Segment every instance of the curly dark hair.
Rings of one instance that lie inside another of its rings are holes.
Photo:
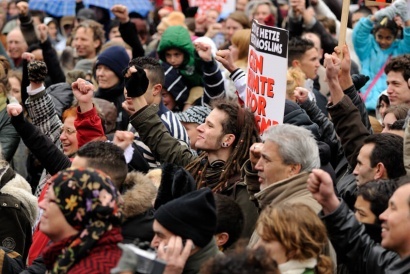
[[[408,82],[408,81],[410,77],[410,54],[405,54],[407,55],[402,55],[392,58],[387,65],[386,64],[385,71],[386,75],[391,71],[397,72],[401,72],[405,81]],[[409,87],[410,89],[410,84]]]

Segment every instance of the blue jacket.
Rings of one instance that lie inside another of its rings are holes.
[[[353,30],[353,35],[352,37],[355,50],[361,62],[362,74],[368,75],[371,78],[361,90],[364,94],[374,78],[385,63],[391,54],[392,57],[403,54],[410,53],[410,27],[405,27],[403,31],[403,39],[396,39],[388,49],[381,49],[376,41],[372,32],[374,26],[372,21],[369,18],[365,17],[359,21]],[[387,78],[385,73],[383,73],[367,96],[366,101],[366,108],[369,110],[376,110],[377,100],[381,92],[388,88],[386,82]]]

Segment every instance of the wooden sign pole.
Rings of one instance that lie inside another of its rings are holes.
[[[346,32],[348,20],[349,10],[350,0],[343,0],[342,11],[340,28],[339,33],[339,37],[338,46],[341,50],[339,57],[342,61],[343,57],[342,48],[345,44],[346,38]]]

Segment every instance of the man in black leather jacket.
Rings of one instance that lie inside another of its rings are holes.
[[[379,217],[382,222],[382,239],[381,246],[374,242],[365,232],[365,227],[356,220],[352,211],[350,211],[346,204],[338,199],[333,190],[333,184],[329,175],[321,170],[313,170],[308,179],[308,188],[312,193],[313,197],[322,205],[323,210],[319,215],[325,223],[327,228],[329,237],[337,253],[343,257],[343,262],[348,266],[349,270],[359,273],[370,273],[374,274],[383,273],[410,273],[410,234],[408,233],[410,226],[410,207],[409,203],[410,195],[410,187],[409,180],[395,191],[389,202],[389,206]]]

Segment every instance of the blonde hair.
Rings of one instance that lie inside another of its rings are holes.
[[[0,58],[0,94],[7,95],[7,92],[11,90],[11,86],[8,80],[8,74],[11,67],[9,62],[6,57],[5,57],[1,55]]]
[[[247,67],[248,59],[249,46],[250,42],[250,38],[251,30],[249,29],[243,29],[241,30],[237,30],[234,34],[231,39],[231,43],[238,48],[238,60],[234,64],[240,67]]]
[[[298,68],[292,67],[287,70],[287,79],[286,94],[286,98],[290,100],[295,101],[294,92],[295,88],[298,87],[303,87],[305,83],[305,79],[306,77],[302,70]]]
[[[381,123],[373,116],[369,116],[369,120],[374,134],[380,134],[383,130]]]
[[[257,223],[257,232],[261,239],[266,242],[278,241],[285,247],[286,254],[289,259],[302,261],[313,258],[318,260],[317,266],[318,273],[325,274],[329,274],[333,273],[332,264],[330,257],[323,255],[326,247],[328,243],[327,232],[323,223],[312,209],[308,206],[304,204],[298,203],[292,204],[286,203],[278,206],[269,206],[262,211]]]

